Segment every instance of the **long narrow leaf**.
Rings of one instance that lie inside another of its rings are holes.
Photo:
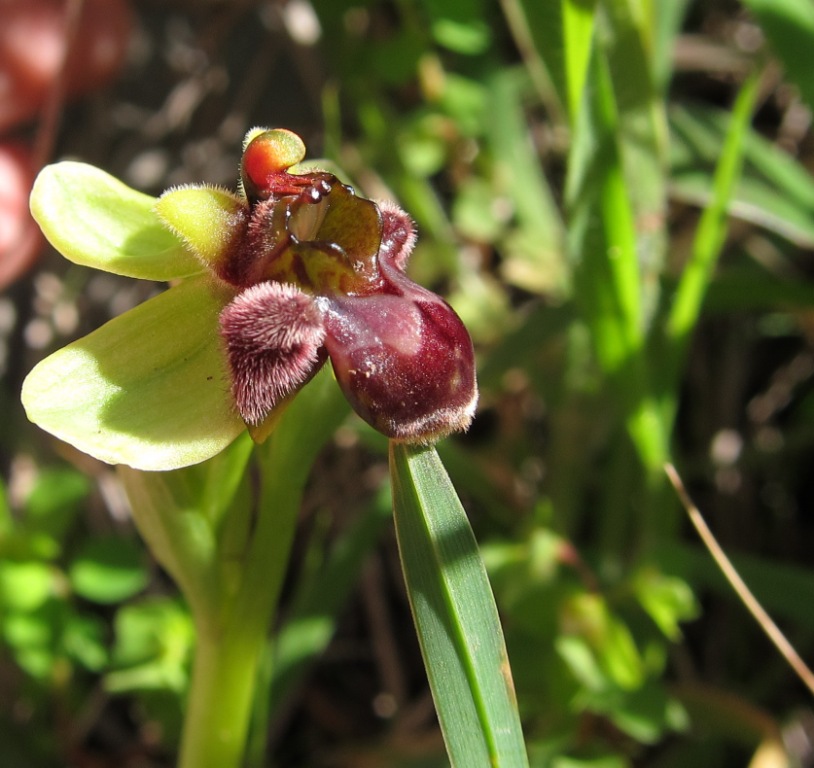
[[[606,60],[598,55],[593,63],[591,97],[581,115],[571,150],[569,175],[566,182],[566,205],[570,219],[569,244],[570,256],[574,264],[577,301],[591,326],[600,363],[607,373],[614,373],[640,348],[642,341],[640,290],[634,215],[626,188],[618,142],[618,114]]]
[[[576,0],[561,0],[562,14],[566,88],[569,114],[572,126],[576,124],[589,67],[594,27],[595,2],[580,2]]]
[[[733,190],[728,203],[729,214],[777,233],[804,249],[814,247],[814,179],[801,162],[761,136],[754,129],[747,129],[743,139],[743,167],[740,179]],[[711,200],[713,188],[711,177],[720,157],[721,147],[731,129],[732,117],[731,112],[695,106],[678,105],[671,109],[671,174],[670,185],[673,198],[706,208]]]
[[[490,586],[469,522],[434,448],[417,448],[391,443],[390,460],[396,530],[409,598],[436,707],[452,765],[464,768],[528,766],[504,640]]]
[[[520,52],[531,80],[541,100],[557,123],[567,123],[567,100],[562,27],[562,11],[558,2],[539,3],[534,0],[499,0],[509,29]]]
[[[604,43],[614,96],[616,116],[609,125],[615,131],[624,178],[624,187],[632,213],[640,286],[640,314],[645,326],[658,301],[659,279],[667,249],[666,242],[666,170],[668,166],[668,135],[664,93],[659,89],[654,70],[656,56],[654,35],[653,4],[632,0],[606,0],[607,30]]]
[[[712,197],[700,220],[693,246],[691,257],[680,280],[670,314],[667,328],[668,336],[676,347],[674,355],[680,358],[688,337],[696,322],[706,290],[724,243],[728,227],[727,208],[740,174],[743,156],[743,146],[748,129],[758,90],[759,79],[755,74],[746,83],[740,93],[734,107],[729,133],[726,138],[714,179]]]
[[[809,0],[744,0],[744,4],[756,17],[762,29],[784,67],[786,76],[798,88],[803,99],[809,108],[814,107],[814,84],[810,72],[811,47],[814,42],[814,4]]]

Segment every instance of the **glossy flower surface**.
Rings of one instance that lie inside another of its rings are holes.
[[[24,384],[23,401],[31,421],[95,457],[144,469],[169,469],[199,462],[219,452],[246,427],[257,441],[266,438],[283,406],[330,360],[336,379],[357,414],[390,439],[427,443],[469,426],[477,399],[472,344],[459,318],[441,298],[412,282],[403,271],[416,240],[412,220],[394,204],[366,201],[332,175],[322,171],[295,171],[305,152],[301,140],[289,131],[256,129],[246,137],[239,194],[212,187],[192,186],[169,190],[156,201],[89,166],[66,162],[44,169],[32,193],[32,211],[49,240],[71,261],[127,275],[157,280],[179,279],[171,288],[49,357],[34,369]]]

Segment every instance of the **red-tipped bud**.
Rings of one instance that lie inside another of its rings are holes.
[[[255,129],[248,133],[241,162],[241,179],[245,193],[250,200],[266,199],[274,194],[282,176],[286,178],[288,169],[300,162],[305,156],[306,150],[302,138],[287,129]]]

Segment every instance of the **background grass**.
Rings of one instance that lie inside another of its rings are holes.
[[[811,1],[555,0],[239,3],[135,2],[139,25],[128,65],[115,87],[67,108],[55,152],[97,164],[147,193],[192,180],[233,185],[243,132],[253,124],[287,126],[303,134],[312,154],[337,162],[368,197],[394,197],[416,218],[421,238],[410,268],[415,279],[447,295],[476,341],[482,394],[479,415],[470,433],[438,446],[481,544],[501,612],[532,765],[560,767],[810,765],[811,700],[733,596],[690,531],[660,469],[671,458],[741,573],[806,658],[814,646],[811,500],[814,196],[810,56],[814,41]],[[46,252],[37,269],[0,297],[4,349],[0,446],[5,492],[0,510],[0,763],[18,765],[172,765],[193,640],[188,614],[167,577],[144,556],[112,473],[27,426],[18,403],[19,382],[38,357],[143,299],[147,287],[82,270]],[[349,418],[316,463],[305,497],[266,700],[259,707],[252,765],[397,766],[446,764],[403,588],[387,507],[385,442]]]

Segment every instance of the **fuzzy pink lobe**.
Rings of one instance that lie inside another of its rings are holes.
[[[232,376],[232,389],[238,409],[246,422],[253,425],[259,424],[277,403],[307,381],[319,358],[319,353],[325,334],[320,314],[312,299],[291,285],[267,282],[252,286],[237,296],[222,312],[220,318],[221,334],[225,342]]]

